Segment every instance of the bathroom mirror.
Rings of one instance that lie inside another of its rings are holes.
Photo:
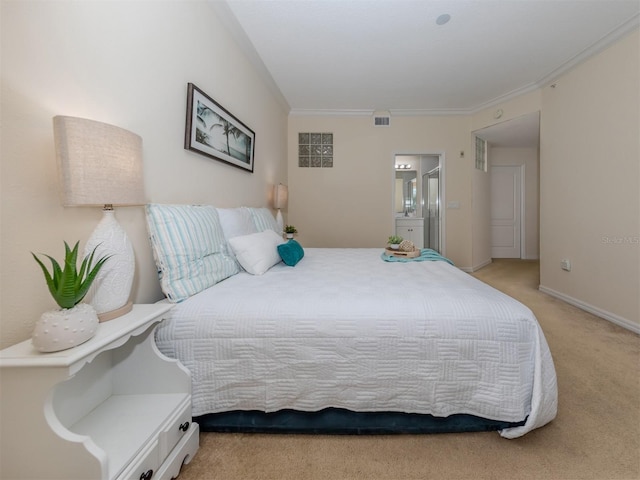
[[[403,170],[401,171],[396,171],[395,208],[396,214],[400,214],[410,216],[415,216],[417,205],[417,172],[414,170]]]

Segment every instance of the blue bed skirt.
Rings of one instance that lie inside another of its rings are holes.
[[[519,422],[502,422],[464,414],[458,414],[447,417],[435,417],[431,415],[393,412],[355,412],[343,409],[329,408],[316,412],[304,412],[293,410],[285,410],[269,413],[257,411],[237,411],[207,414],[192,419],[200,424],[200,431],[221,432],[267,433],[346,434],[362,435],[367,434],[408,434],[495,431],[524,425],[526,419]]]

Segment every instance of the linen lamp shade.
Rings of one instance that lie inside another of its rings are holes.
[[[142,164],[142,140],[140,136],[119,127],[87,119],[57,115],[54,119],[55,141],[59,175],[62,188],[63,206],[139,205],[144,204],[144,194]]]

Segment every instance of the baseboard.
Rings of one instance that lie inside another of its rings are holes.
[[[590,313],[613,323],[640,335],[640,325],[627,319],[601,309],[582,301],[552,289],[543,285],[539,285],[539,290],[550,295],[566,302]]]
[[[492,263],[492,258],[489,258],[483,262],[479,263],[481,264],[476,265],[471,268],[471,272],[474,272]]]
[[[493,260],[490,257],[489,259],[477,265],[470,267],[458,267],[458,268],[466,273],[471,273],[475,272],[488,265],[492,263]]]

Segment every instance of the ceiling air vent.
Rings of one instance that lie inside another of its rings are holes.
[[[374,126],[377,127],[389,127],[390,125],[390,113],[388,112],[374,112],[373,116],[374,122]]]

